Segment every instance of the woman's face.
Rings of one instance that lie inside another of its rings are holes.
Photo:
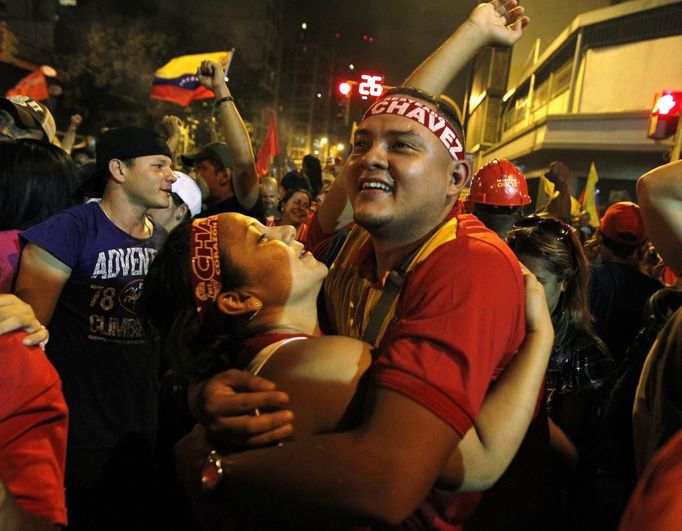
[[[519,254],[518,258],[537,278],[544,288],[547,303],[550,313],[553,313],[557,306],[562,292],[564,289],[565,283],[559,279],[557,275],[549,271],[546,267],[546,262],[541,258],[525,254]]]
[[[327,272],[326,266],[316,260],[310,252],[306,252],[303,245],[295,239],[295,232],[291,226],[266,227],[253,218],[234,213],[220,215],[219,223],[221,252],[226,252],[233,263],[246,273],[248,287],[255,291],[267,307],[268,303],[283,304],[292,300],[313,295],[314,300]]]
[[[304,222],[309,212],[310,204],[308,195],[302,192],[295,192],[283,206],[282,217],[282,224],[289,224],[298,227]]]

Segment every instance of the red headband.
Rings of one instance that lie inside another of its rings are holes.
[[[220,259],[218,244],[218,216],[212,216],[202,219],[195,219],[192,223],[190,242],[191,265],[193,292],[195,302],[200,321],[204,322],[208,312],[222,290]]]
[[[465,160],[463,139],[445,117],[423,103],[413,99],[397,95],[384,98],[374,103],[363,116],[362,121],[371,116],[382,114],[389,114],[401,116],[412,120],[427,128],[439,139],[454,160]]]

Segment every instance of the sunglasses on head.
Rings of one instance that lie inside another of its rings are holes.
[[[570,237],[571,229],[569,225],[556,218],[547,217],[543,217],[533,214],[519,219],[515,222],[514,227],[523,228],[537,227],[540,232],[551,236],[558,240],[563,240],[567,237]]]

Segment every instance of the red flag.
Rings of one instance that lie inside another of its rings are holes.
[[[44,73],[43,73],[42,69],[37,69],[19,81],[16,86],[7,91],[6,96],[27,96],[37,101],[47,100],[49,97],[48,89]]]
[[[268,174],[270,160],[279,153],[279,147],[277,130],[274,112],[272,110],[270,114],[270,119],[263,143],[258,153],[256,165],[259,177]]]

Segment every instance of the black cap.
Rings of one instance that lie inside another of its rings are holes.
[[[96,197],[101,197],[104,191],[109,174],[108,168],[109,162],[113,159],[125,160],[143,156],[162,155],[172,158],[170,149],[166,142],[156,133],[149,129],[130,126],[126,126],[108,130],[98,141],[96,145],[96,168],[92,175],[85,181],[77,193],[81,196]]]
[[[224,168],[228,169],[232,167],[232,162],[229,151],[226,144],[221,142],[213,142],[206,145],[198,151],[190,154],[185,154],[181,155],[182,162],[186,165],[193,166],[195,162],[207,159],[211,159],[221,163]]]

